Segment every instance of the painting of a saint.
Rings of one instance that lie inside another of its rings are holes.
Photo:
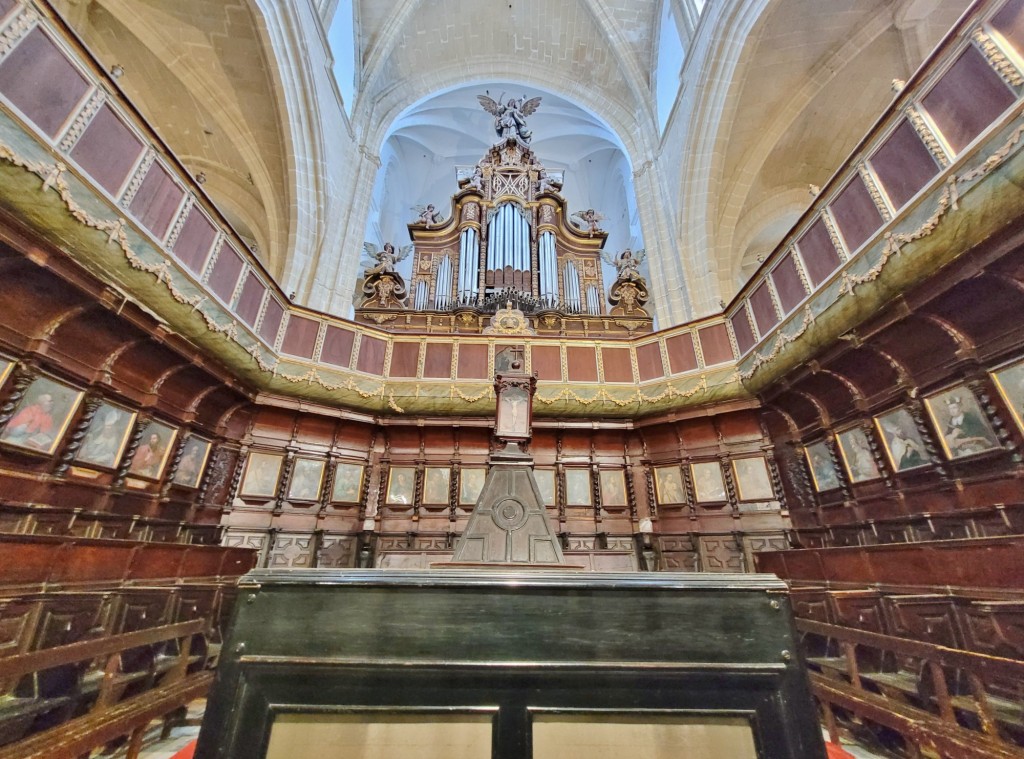
[[[142,432],[141,442],[130,462],[129,472],[134,476],[156,480],[160,479],[177,435],[177,430],[156,420],[150,420]]]
[[[211,445],[209,441],[192,434],[184,443],[182,455],[172,480],[174,484],[189,488],[195,488],[199,485]]]
[[[720,464],[717,460],[712,462],[697,462],[691,464],[691,469],[697,502],[716,502],[726,500],[726,491]]]
[[[566,506],[592,506],[590,471],[586,469],[567,469],[565,473],[566,487]]]
[[[624,474],[622,470],[606,470],[600,472],[600,479],[602,504],[606,507],[623,507],[627,506],[627,495],[625,487]]]
[[[684,491],[679,466],[655,467],[655,479],[657,502],[664,505],[685,503]]]
[[[308,501],[314,501],[319,498],[325,464],[323,460],[303,458],[296,458],[288,490],[287,498],[291,500]]]
[[[450,469],[441,467],[427,467],[425,475],[423,503],[433,505],[449,504]]]
[[[390,468],[386,499],[386,503],[398,505],[412,505],[414,497],[415,475],[415,469],[408,467]]]
[[[535,477],[541,497],[542,503],[546,506],[552,506],[556,504],[555,493],[555,470],[536,469],[534,473]]]
[[[241,495],[257,497],[273,497],[276,493],[283,460],[283,455],[255,452],[249,455],[246,469],[241,488]]]
[[[832,463],[831,455],[825,442],[820,441],[806,448],[805,452],[813,477],[815,489],[820,492],[838,488],[840,483]]]
[[[48,377],[38,377],[31,383],[17,408],[0,435],[0,441],[15,446],[47,454],[52,454],[66,430],[77,408],[83,392]]]
[[[999,443],[993,430],[973,393],[965,385],[959,385],[925,399],[926,406],[936,426],[946,456],[952,460],[999,448]]]
[[[732,461],[738,491],[739,501],[760,501],[773,500],[775,497],[765,459],[759,456],[734,459]]]
[[[910,412],[904,408],[899,408],[874,419],[875,424],[883,442],[889,460],[896,472],[903,472],[926,465],[928,460],[924,442]]]
[[[331,499],[332,502],[353,504],[359,502],[362,489],[364,470],[363,465],[343,462],[339,462],[336,467]]]
[[[460,472],[460,494],[459,501],[460,505],[475,505],[482,490],[486,476],[486,470],[481,468],[470,468],[464,469]]]
[[[512,387],[502,391],[498,410],[497,431],[498,436],[523,437],[529,437],[529,394],[525,389]]]
[[[105,402],[100,405],[91,421],[82,444],[76,455],[76,462],[113,469],[118,466],[136,416],[132,411]]]
[[[1024,360],[1015,364],[1005,367],[994,372],[993,377],[999,391],[1010,410],[1011,414],[1019,428],[1024,432]]]
[[[851,482],[857,483],[879,478],[881,476],[870,447],[865,431],[858,426],[838,433],[839,447]]]

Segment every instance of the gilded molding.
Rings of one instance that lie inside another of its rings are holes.
[[[1010,86],[1015,88],[1024,85],[1024,77],[1015,65],[1005,54],[994,39],[979,26],[972,35],[972,39],[998,75]]]

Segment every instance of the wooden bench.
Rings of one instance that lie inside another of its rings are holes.
[[[220,544],[223,528],[218,524],[199,524],[132,515],[125,515],[92,511],[80,508],[67,508],[34,504],[0,502],[0,533],[34,534],[70,537],[133,540],[143,542],[168,542],[213,545]]]

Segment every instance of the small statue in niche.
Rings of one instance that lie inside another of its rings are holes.
[[[406,285],[401,275],[397,273],[396,266],[411,254],[414,245],[404,246],[397,254],[393,245],[389,241],[379,252],[374,244],[368,242],[363,245],[367,256],[364,260],[364,279],[362,289],[364,296],[362,306],[386,308],[396,307],[405,308]]]
[[[571,218],[579,219],[582,223],[578,225],[581,229],[588,232],[592,236],[593,234],[602,231],[598,223],[606,217],[592,209],[588,209],[584,211],[579,211],[572,214]]]
[[[396,265],[410,255],[413,249],[413,245],[403,246],[396,255],[394,244],[388,242],[384,244],[383,249],[379,250],[373,243],[364,242],[364,250],[369,258],[363,262],[367,264],[363,276],[368,277],[375,274],[396,272]]]
[[[425,206],[417,206],[412,209],[418,214],[418,219],[413,223],[422,224],[428,227],[441,223],[443,221],[443,217],[435,208],[434,204],[428,204]]]
[[[613,306],[611,316],[648,316],[647,312],[643,307],[649,299],[649,293],[645,278],[639,272],[639,267],[646,257],[645,250],[634,252],[628,248],[618,256],[613,258],[602,252],[602,261],[616,268],[616,278],[608,292],[608,301]]]
[[[535,97],[528,100],[524,95],[521,99],[510,98],[502,104],[501,97],[496,101],[489,96],[489,90],[486,94],[477,96],[483,109],[494,116],[494,126],[497,136],[502,140],[514,137],[524,144],[529,144],[533,133],[526,128],[526,119],[536,111],[541,101],[541,97]]]
[[[617,281],[633,281],[644,278],[639,274],[639,267],[646,257],[646,253],[643,248],[635,253],[627,247],[619,256],[613,259],[602,251],[602,260],[609,265],[614,266],[616,270],[616,277]]]

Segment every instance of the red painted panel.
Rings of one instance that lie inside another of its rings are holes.
[[[424,363],[424,377],[435,378],[446,378],[451,377],[452,347],[451,343],[429,343],[426,348]]]
[[[1019,54],[1024,56],[1024,0],[1010,0],[999,13],[992,18],[991,25],[1009,42],[1014,46]]]
[[[463,379],[484,379],[488,377],[488,349],[487,345],[471,344],[464,344],[460,346],[458,359],[457,376]]]
[[[104,103],[71,151],[69,155],[111,195],[117,195],[143,150],[143,144],[136,136],[116,115],[109,105]]]
[[[604,368],[604,379],[609,382],[633,382],[633,376],[629,349],[621,348],[602,348],[602,360]]]
[[[774,306],[767,282],[763,282],[750,296],[750,305],[756,321],[759,332],[764,335],[779,322]]]
[[[594,348],[588,347],[573,346],[567,348],[567,361],[568,377],[569,381],[586,382],[596,382],[598,378],[596,352]]]
[[[805,264],[806,270],[815,288],[837,269],[841,262],[840,256],[833,245],[824,222],[819,218],[808,230],[798,242],[798,248]]]
[[[222,299],[225,303],[229,303],[233,294],[243,267],[243,260],[229,244],[225,243],[221,247],[208,279],[208,284],[211,290]]]
[[[988,64],[982,54],[974,46],[968,46],[964,52],[933,88],[922,102],[951,147],[958,153],[963,149],[1014,102],[1015,98],[1010,89]]]
[[[282,345],[282,350],[287,353],[309,359],[312,358],[320,323],[319,321],[293,315],[289,319]]]
[[[665,376],[664,368],[662,362],[660,347],[658,343],[650,343],[636,348],[638,371],[640,381],[646,381],[661,378]]]
[[[692,334],[688,333],[684,333],[665,339],[666,347],[669,359],[671,373],[678,373],[697,369],[698,365]]]
[[[189,209],[187,217],[173,246],[173,251],[177,258],[197,275],[202,273],[216,235],[216,229],[202,211],[198,207],[194,206]]]
[[[805,298],[807,294],[796,267],[796,263],[791,253],[787,253],[772,272],[771,276],[784,311],[788,314]]]
[[[351,330],[342,329],[333,325],[328,325],[325,336],[324,344],[321,351],[321,361],[337,366],[348,367],[351,361],[351,356],[354,339],[354,334]]]
[[[253,271],[250,270],[243,285],[235,310],[237,315],[249,326],[253,326],[258,318],[266,288]]]
[[[562,381],[560,347],[556,345],[534,345],[531,350],[532,369],[537,372],[539,380]]]
[[[284,315],[284,308],[275,298],[270,297],[267,301],[259,331],[260,336],[269,344],[274,344]]]
[[[38,26],[25,37],[0,65],[0,92],[46,134],[54,138],[89,89],[89,83]]]
[[[905,119],[875,153],[870,160],[871,165],[889,198],[897,209],[901,208],[937,174],[939,169],[932,155],[910,123]]]
[[[720,323],[698,329],[698,334],[704,359],[705,365],[713,365],[733,360],[734,356],[732,347],[725,324]]]
[[[157,237],[162,239],[166,234],[169,226],[184,196],[184,191],[175,183],[170,174],[160,163],[155,161],[150,168],[130,205],[129,209],[142,225],[148,229]]]
[[[881,227],[883,220],[862,178],[857,174],[847,185],[829,207],[850,252],[856,251]]]
[[[360,371],[372,374],[381,375],[383,371],[386,348],[386,341],[363,334],[359,349],[356,368]]]
[[[746,305],[744,305],[730,318],[740,355],[744,354],[752,348],[756,340],[748,319]]]
[[[393,344],[392,355],[389,376],[396,377],[412,378],[417,376],[420,342],[403,342],[399,341]]]

